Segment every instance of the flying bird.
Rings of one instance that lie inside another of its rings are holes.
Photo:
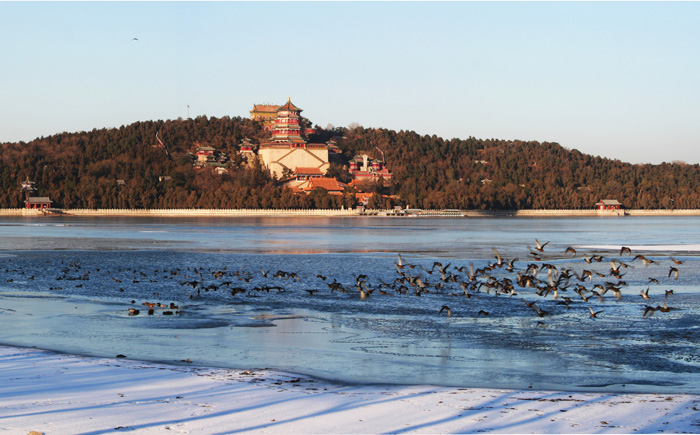
[[[440,314],[444,311],[448,312],[447,313],[447,317],[452,317],[452,313],[451,310],[448,305],[443,305],[441,309],[438,314]]]
[[[646,290],[647,291],[642,290],[641,293],[641,297],[646,300],[650,300],[650,298],[648,294],[649,290],[649,286]]]
[[[674,280],[677,280],[679,275],[679,273],[678,269],[674,267],[670,267],[668,277],[671,277],[671,275],[674,275]]]
[[[590,313],[591,317],[595,319],[595,317],[596,319],[598,314],[602,313],[602,309],[601,311],[594,312],[592,308],[589,306]]]
[[[649,259],[642,255],[636,255],[633,259],[632,261],[634,261],[638,259],[641,259],[645,267],[656,262],[652,261],[654,260]]]
[[[536,238],[535,240],[536,244],[536,248],[535,249],[540,252],[543,252],[544,248],[549,242],[550,241],[548,241],[543,244],[541,244]]]

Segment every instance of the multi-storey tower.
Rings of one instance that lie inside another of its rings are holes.
[[[273,127],[271,131],[272,136],[269,141],[261,144],[258,151],[259,157],[271,173],[279,178],[291,176],[297,167],[306,168],[314,168],[324,175],[329,166],[328,149],[328,144],[318,144],[308,143],[303,135],[303,130],[301,124],[301,109],[297,107],[288,99],[287,103],[278,108]]]

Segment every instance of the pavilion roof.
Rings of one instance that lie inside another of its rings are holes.
[[[294,174],[299,175],[323,175],[323,173],[319,168],[315,167],[296,167],[294,171]]]
[[[339,192],[344,190],[345,186],[343,185],[333,178],[322,177],[320,178],[310,178],[308,186],[306,190],[312,190],[316,188],[323,188],[330,192]]]
[[[621,204],[618,200],[614,199],[604,199],[599,202],[599,204],[608,205],[621,205]]]
[[[24,202],[31,203],[49,203],[52,201],[48,198],[50,197],[30,197]]]
[[[279,109],[280,105],[262,105],[254,104],[253,109],[252,111],[269,112],[275,112]]]
[[[291,99],[289,98],[287,103],[284,105],[279,107],[277,110],[280,111],[284,110],[295,111],[301,112],[302,110],[291,103]]]

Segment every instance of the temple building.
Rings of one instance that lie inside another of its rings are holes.
[[[205,167],[211,167],[218,174],[222,174],[227,172],[226,168],[226,164],[228,161],[228,156],[224,153],[219,151],[212,147],[206,146],[198,146],[196,152],[193,156],[193,165],[195,169],[201,169]]]
[[[277,115],[277,111],[280,106],[276,105],[261,105],[255,104],[250,112],[250,119],[253,120],[263,121],[264,129],[268,131],[271,130],[274,125],[274,120]]]
[[[622,205],[618,200],[614,199],[604,199],[595,204],[597,210],[620,210],[622,209]]]
[[[264,165],[272,175],[280,179],[291,176],[297,168],[313,169],[325,174],[329,166],[328,144],[318,144],[308,143],[300,122],[302,109],[298,108],[289,99],[286,104],[278,107],[274,121],[274,125],[271,129],[272,136],[269,141],[261,144],[258,149],[258,155]]]
[[[47,197],[28,197],[25,201],[25,207],[28,209],[40,209],[44,210],[52,208],[52,201]]]
[[[357,155],[350,161],[348,171],[353,177],[353,179],[358,181],[375,180],[381,178],[387,181],[391,179],[392,175],[386,167],[383,159],[371,159],[366,153],[361,155]]]
[[[314,190],[320,188],[324,189],[331,195],[342,195],[347,185],[339,182],[335,178],[321,177],[312,177],[296,186],[297,192],[302,192],[309,195]]]

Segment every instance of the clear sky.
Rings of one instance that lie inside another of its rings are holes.
[[[0,142],[27,140],[56,133],[116,127],[138,121],[179,118],[189,116],[247,116],[254,103],[284,104],[288,97],[317,125],[381,127],[442,136],[554,141],[572,150],[638,163],[680,160],[700,164],[700,3],[696,2],[239,2],[115,2],[0,2]]]

